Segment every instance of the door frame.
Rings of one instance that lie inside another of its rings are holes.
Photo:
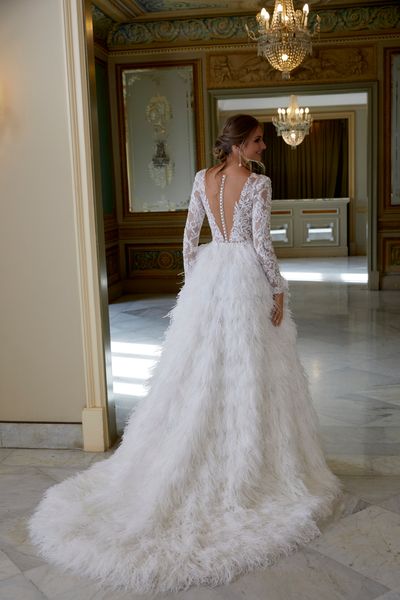
[[[367,172],[368,218],[367,252],[368,266],[368,290],[379,290],[379,275],[377,250],[378,212],[377,175],[378,167],[377,163],[378,133],[378,85],[376,81],[363,83],[319,84],[290,86],[286,85],[257,89],[226,89],[208,90],[208,105],[210,128],[210,135],[208,139],[208,155],[212,147],[212,141],[218,136],[218,119],[217,106],[218,100],[226,100],[235,98],[258,98],[285,95],[289,96],[294,93],[300,95],[310,95],[315,94],[322,95],[336,93],[363,92],[367,94],[367,120],[368,124],[367,141]]]

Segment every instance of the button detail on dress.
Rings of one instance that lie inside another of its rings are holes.
[[[221,221],[223,233],[224,241],[229,241],[228,238],[225,220],[224,209],[224,189],[226,177],[225,173],[222,177],[219,192],[219,205]]]

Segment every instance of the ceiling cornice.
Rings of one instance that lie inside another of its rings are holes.
[[[99,8],[97,4],[112,1],[110,0],[101,0],[92,6],[94,33],[96,41],[109,51],[130,48],[135,49],[186,46],[203,46],[230,43],[247,44],[248,38],[245,28],[246,23],[252,30],[256,27],[255,14],[222,15],[216,16],[181,18],[171,18],[171,12],[168,19],[146,20],[137,17],[133,20],[121,22],[114,19]],[[321,41],[336,39],[343,36],[352,37],[400,34],[400,0],[394,3],[389,0],[372,4],[360,6],[333,8],[327,5],[311,11],[310,25],[319,13],[321,19]],[[124,0],[111,0],[116,3]]]
[[[245,27],[246,24],[253,30],[256,26],[255,17],[247,15],[229,16],[188,19],[184,20],[170,19],[166,21],[135,22],[116,25],[110,32],[108,39],[108,46],[110,50],[127,47],[134,48],[185,45],[212,45],[230,42],[241,43],[249,42]],[[334,39],[341,36],[354,37],[367,34],[400,33],[400,4],[393,5],[388,4],[378,7],[361,7],[349,9],[344,8],[332,10],[326,9],[319,11],[321,19],[321,39]],[[310,20],[311,26],[316,13],[312,13]]]
[[[146,11],[140,3],[134,0],[96,0],[95,3],[101,10],[115,21],[119,23],[128,22],[149,22],[172,19],[177,20],[185,20],[195,18],[209,18],[221,16],[235,16],[254,15],[255,11],[259,9],[262,3],[267,7],[273,4],[274,0],[264,0],[242,3],[243,8],[239,7],[233,2],[219,8],[214,7],[206,8],[192,8],[188,9],[187,6],[180,9],[176,9],[157,11]],[[340,8],[344,8],[348,9],[366,7],[379,7],[390,4],[395,6],[399,4],[399,0],[309,0],[311,11],[326,10],[332,10]]]
[[[129,1],[125,0],[96,0],[94,3],[103,13],[112,19],[117,22],[123,22],[136,20],[137,18],[142,16],[146,12],[137,4],[132,0]]]

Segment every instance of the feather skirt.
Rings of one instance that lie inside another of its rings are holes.
[[[282,324],[275,328],[269,319],[273,304],[272,291],[250,243],[212,243],[199,247],[196,263],[178,297],[165,338],[162,355],[153,373],[148,392],[127,425],[121,445],[111,457],[50,488],[29,521],[30,536],[44,558],[54,564],[92,578],[110,587],[129,589],[139,593],[177,591],[196,585],[219,585],[255,568],[267,566],[320,534],[317,521],[328,516],[341,492],[338,480],[327,467],[319,440],[317,419],[309,395],[307,380],[296,350],[296,329],[286,300],[285,314]]]

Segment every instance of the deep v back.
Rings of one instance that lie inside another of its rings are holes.
[[[250,173],[241,188],[239,196],[229,198],[226,193],[226,184],[228,176],[223,174],[216,194],[211,198],[206,180],[206,170],[204,170],[203,182],[205,207],[209,218],[211,217],[213,224],[218,232],[218,237],[221,241],[230,242],[234,235],[236,223],[236,217],[240,204],[245,193],[252,174]]]

